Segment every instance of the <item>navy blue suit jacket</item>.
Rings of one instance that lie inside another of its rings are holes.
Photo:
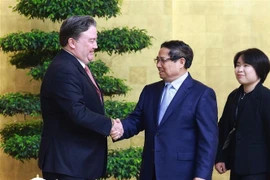
[[[124,134],[122,139],[131,137],[143,130],[145,131],[145,139],[142,159],[143,157],[140,175],[140,180],[151,180],[155,169],[157,180],[191,180],[195,177],[198,177],[210,180],[211,178],[218,141],[217,112],[216,96],[212,89],[193,79],[188,75],[176,94],[169,106],[160,124],[158,126],[158,114],[160,101],[164,85],[163,81],[145,86],[141,94],[135,109],[127,118],[122,121],[124,128]]]
[[[61,50],[53,60],[47,71],[42,83],[40,95],[42,115],[44,123],[40,147],[38,165],[43,171],[63,174],[75,177],[89,179],[94,179],[99,177],[105,173],[107,161],[107,137],[112,126],[110,118],[104,116],[104,107],[99,98],[94,85],[85,71],[82,66],[75,57],[63,50]]]

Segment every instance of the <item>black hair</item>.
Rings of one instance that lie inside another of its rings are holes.
[[[161,48],[168,48],[170,50],[169,53],[170,59],[173,61],[175,61],[181,58],[184,58],[186,62],[185,63],[185,68],[187,69],[191,66],[193,58],[193,51],[189,45],[182,41],[177,40],[173,40],[171,41],[167,41],[161,44]]]
[[[270,68],[270,63],[268,58],[266,54],[260,50],[256,48],[251,48],[239,52],[237,53],[236,54],[233,61],[234,65],[234,67],[236,67],[238,59],[241,57],[243,59],[244,63],[251,65],[254,68],[257,75],[260,79],[260,81],[262,84],[265,80],[269,72]]]

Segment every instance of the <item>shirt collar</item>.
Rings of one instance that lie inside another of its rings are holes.
[[[82,66],[84,69],[86,65],[80,60],[73,55],[72,53],[65,49],[62,49],[65,51],[75,57]]]
[[[178,90],[184,81],[187,77],[188,76],[188,72],[185,72],[184,74],[177,79],[171,82],[172,86],[177,90]],[[169,82],[166,82],[165,85],[169,84]]]

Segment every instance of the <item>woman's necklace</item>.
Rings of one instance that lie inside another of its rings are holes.
[[[245,92],[244,92],[241,98],[241,100],[244,99],[244,98],[246,94]]]

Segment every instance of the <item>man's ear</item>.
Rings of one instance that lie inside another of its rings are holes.
[[[72,39],[74,38],[69,38],[68,41],[68,45],[71,49],[75,49],[75,46],[76,40]]]
[[[186,62],[186,59],[184,58],[180,58],[180,60],[179,60],[182,65],[184,66]]]

